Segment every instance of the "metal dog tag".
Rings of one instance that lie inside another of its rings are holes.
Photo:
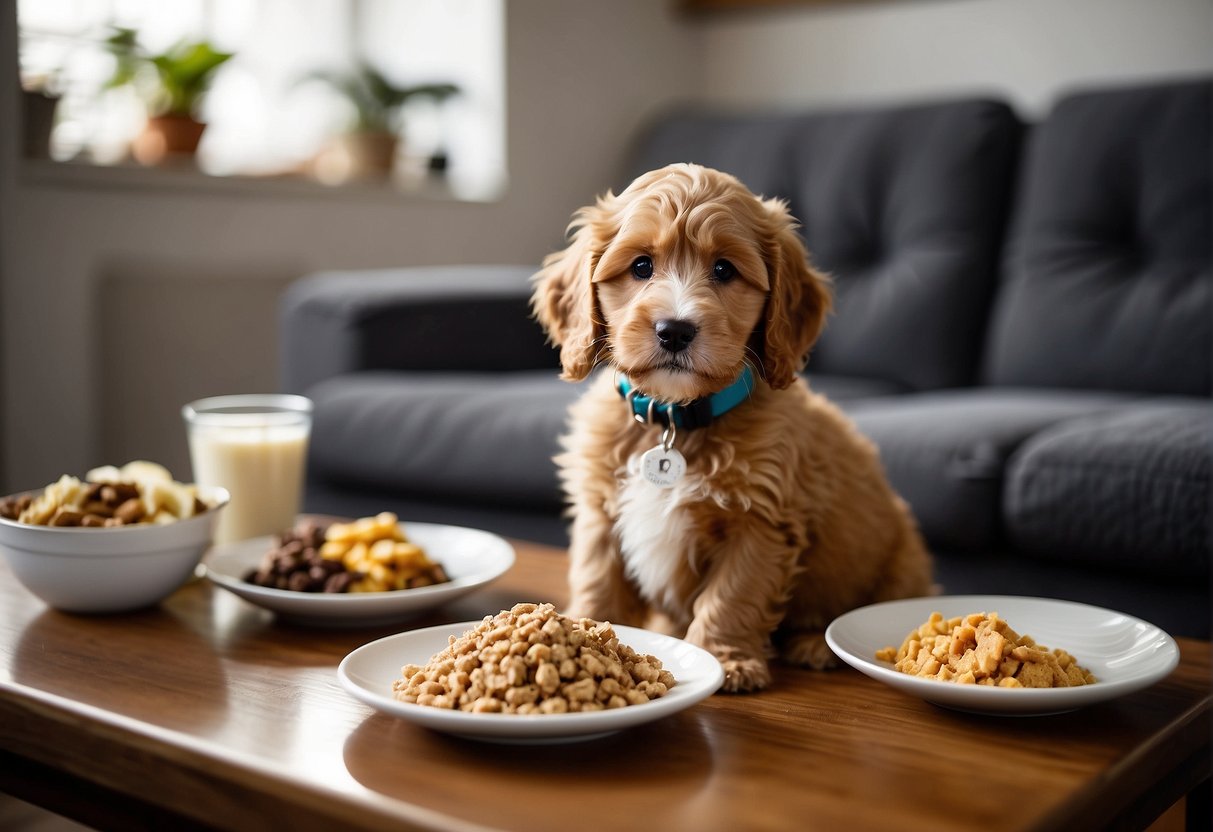
[[[644,477],[653,484],[663,488],[671,487],[681,480],[686,470],[686,461],[684,456],[676,449],[659,445],[642,454],[640,468]]]

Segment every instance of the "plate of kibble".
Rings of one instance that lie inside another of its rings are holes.
[[[217,586],[283,617],[308,623],[338,625],[374,624],[416,616],[493,581],[511,568],[516,558],[511,544],[497,535],[477,529],[416,522],[401,523],[390,511],[348,522],[325,522],[304,518],[295,527],[276,536],[260,537],[214,548],[203,561],[203,574]]]
[[[338,680],[350,695],[383,713],[435,730],[468,738],[500,743],[543,744],[589,740],[667,717],[710,697],[724,681],[722,666],[711,653],[678,638],[637,628],[563,616],[549,603],[521,603],[481,620],[408,631],[373,641],[349,653],[338,666]]]
[[[1124,613],[1060,599],[1007,596],[936,596],[878,603],[846,613],[833,621],[825,633],[828,644],[841,659],[864,674],[937,705],[970,712],[1006,715],[1041,715],[1067,712],[1137,692],[1165,678],[1178,665],[1179,651],[1174,639],[1159,627]]]

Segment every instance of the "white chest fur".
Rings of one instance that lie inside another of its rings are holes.
[[[626,574],[635,583],[644,599],[659,608],[669,609],[678,605],[675,575],[689,560],[689,536],[688,519],[683,505],[689,496],[686,481],[665,489],[648,481],[638,470],[638,460],[634,457],[629,463],[629,475],[621,484],[617,527]]]

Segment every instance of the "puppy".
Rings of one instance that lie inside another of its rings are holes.
[[[568,248],[549,256],[533,279],[532,309],[559,350],[565,380],[582,380],[598,365],[606,366],[570,411],[570,429],[557,460],[571,515],[569,615],[662,629],[706,648],[722,661],[726,691],[754,691],[770,683],[769,656],[820,669],[834,663],[823,630],[840,613],[868,603],[930,592],[930,560],[910,513],[885,480],[876,450],[834,405],[810,391],[798,374],[831,306],[828,279],[812,269],[785,202],[759,199],[730,175],[696,165],[677,164],[642,175],[619,195],[609,193],[573,215]]]

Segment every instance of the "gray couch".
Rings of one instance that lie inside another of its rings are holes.
[[[934,552],[945,591],[1055,596],[1117,608],[1147,618],[1178,634],[1208,637],[1213,453],[1213,188],[1210,171],[1213,82],[1197,80],[1073,93],[1031,127],[997,101],[967,100],[807,114],[741,115],[687,112],[669,115],[643,133],[616,189],[642,171],[674,161],[694,161],[733,172],[756,192],[788,198],[817,264],[835,276],[837,309],[807,366],[810,385],[836,400],[879,446],[890,480],[911,505]],[[312,510],[353,515],[392,509],[405,517],[483,527],[524,538],[563,544],[566,532],[552,458],[577,386],[558,381],[556,356],[528,314],[530,264],[316,274],[300,279],[281,300],[283,386],[317,402],[307,503]]]

